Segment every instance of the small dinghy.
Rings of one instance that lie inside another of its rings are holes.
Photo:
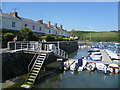
[[[87,70],[89,71],[93,71],[95,68],[95,63],[88,63],[86,67]]]
[[[105,64],[101,63],[96,63],[96,67],[98,71],[98,72],[109,73],[109,71],[110,73],[109,68],[107,68],[107,67]]]
[[[119,73],[119,66],[116,64],[109,64],[108,68],[109,68],[111,73]]]
[[[79,61],[75,61],[70,67],[70,70],[75,71],[76,69],[76,65],[78,62]]]

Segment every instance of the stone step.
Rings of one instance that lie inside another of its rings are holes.
[[[44,58],[46,56],[41,56],[38,58]]]
[[[39,72],[40,68],[36,67],[34,67],[33,70],[38,70]]]
[[[41,67],[41,63],[37,63],[34,65],[40,65]]]
[[[32,85],[34,83],[27,81],[26,84]]]
[[[46,56],[46,54],[41,54],[43,57],[43,55]]]
[[[42,63],[44,61],[37,60],[37,63]]]
[[[33,66],[38,67],[39,67],[40,69],[41,65],[36,65],[36,64]]]
[[[35,73],[31,73],[31,75],[33,75],[37,76],[37,74]]]
[[[27,89],[31,87],[31,85],[25,84],[21,85],[22,88],[27,88]]]
[[[35,80],[36,76],[34,76],[30,75],[29,77],[32,78],[34,78]]]
[[[36,60],[45,60],[43,58],[39,58]]]
[[[32,72],[34,72],[38,73],[40,71],[36,70],[32,70]]]
[[[27,79],[30,81],[34,81],[36,79],[30,78]]]

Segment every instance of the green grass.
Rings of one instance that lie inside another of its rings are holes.
[[[94,32],[80,31],[71,31],[71,33],[78,36],[79,38],[79,40],[83,40],[96,41],[118,41],[119,40],[118,37],[118,33],[120,33],[120,30],[119,32],[117,31],[101,32]]]

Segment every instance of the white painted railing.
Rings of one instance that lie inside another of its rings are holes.
[[[68,56],[67,52],[66,52],[53,44],[44,43],[40,42],[31,41],[27,42],[17,41],[16,42],[10,41],[12,42],[8,42],[8,50],[17,50],[15,51],[20,50],[24,50],[38,52],[52,52],[62,57],[68,58]],[[50,48],[50,45],[53,45],[54,47],[54,49]]]

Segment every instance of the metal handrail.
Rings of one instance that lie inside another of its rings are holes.
[[[37,54],[36,52],[28,66],[28,72],[30,70],[30,66],[35,58]]]
[[[15,43],[15,47],[14,48],[15,50],[19,48],[21,49],[32,50],[37,52],[35,46],[35,41],[25,42],[27,41],[24,42],[20,41],[14,42],[12,41],[8,43],[8,47],[10,50],[10,43]],[[63,57],[69,58],[68,57],[67,51],[66,53],[64,50],[63,50],[57,47],[55,47],[57,51],[58,52],[54,52],[54,53]],[[49,46],[48,45],[50,44],[45,44],[45,49],[44,47],[43,51],[52,51],[50,50],[49,50]],[[40,46],[37,47],[41,49],[37,51],[41,52],[42,46],[38,47]],[[38,41],[37,43],[39,44]],[[31,48],[31,46],[32,46],[32,47]]]

